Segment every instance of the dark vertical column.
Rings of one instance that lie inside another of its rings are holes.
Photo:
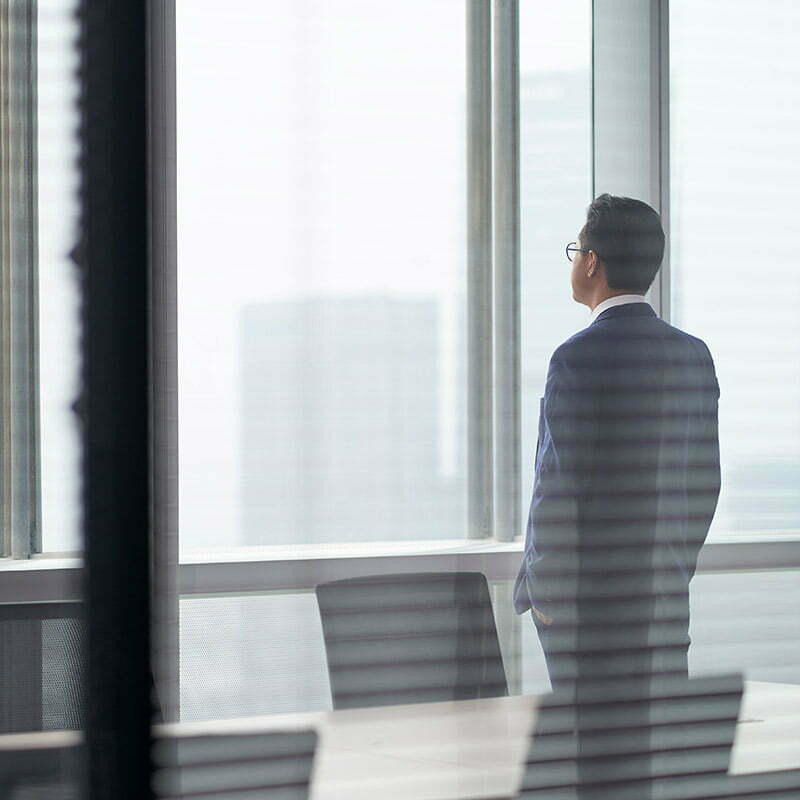
[[[150,788],[150,546],[149,391],[148,368],[148,271],[146,25],[146,3],[135,0],[83,0],[81,5],[82,89],[82,243],[76,254],[83,280],[82,394],[80,408],[84,423],[83,489],[88,636],[87,705],[88,797],[92,800],[141,800],[152,796]]]

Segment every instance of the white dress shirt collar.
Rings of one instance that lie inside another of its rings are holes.
[[[590,324],[594,322],[600,314],[609,309],[614,307],[632,303],[648,303],[644,295],[626,294],[608,298],[597,305],[592,311],[591,316]]]

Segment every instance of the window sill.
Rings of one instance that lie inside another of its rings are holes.
[[[181,555],[180,564],[222,563],[264,561],[293,561],[326,559],[425,556],[433,554],[468,554],[506,552],[521,552],[523,542],[519,539],[513,542],[497,542],[493,540],[439,540],[396,542],[383,541],[358,543],[325,543],[285,545],[209,548],[193,550],[187,549]]]
[[[0,558],[0,573],[18,571],[39,571],[82,568],[84,559],[78,554],[70,553],[56,553],[54,554],[37,554],[28,559],[22,559]]]
[[[481,571],[492,581],[514,580],[519,566],[523,542],[500,543],[490,540],[460,541],[445,540],[420,542],[385,542],[342,545],[304,545],[280,547],[219,548],[185,553],[179,568],[179,593],[186,596],[254,592],[307,592],[319,583],[343,578],[378,574],[438,571]],[[50,602],[82,599],[83,591],[82,560],[74,554],[46,554],[23,560],[0,559],[0,602]],[[800,569],[800,535],[793,531],[788,534],[767,533],[756,538],[733,535],[715,537],[704,545],[698,564],[698,573]]]

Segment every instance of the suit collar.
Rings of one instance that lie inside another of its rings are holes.
[[[591,312],[591,321],[595,321],[601,313],[606,310],[613,307],[627,304],[636,303],[647,302],[646,298],[643,294],[629,293],[623,293],[608,297],[597,305]]]
[[[642,317],[644,316],[655,317],[656,313],[650,304],[646,302],[636,302],[611,307],[601,312],[591,324],[593,324],[606,319],[620,317]]]

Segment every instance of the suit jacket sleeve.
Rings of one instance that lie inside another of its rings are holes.
[[[718,404],[720,392],[711,357],[709,352],[708,357],[709,367],[703,416],[696,435],[689,446],[689,477],[688,481],[691,491],[689,503],[688,545],[689,551],[689,578],[693,577],[698,556],[707,536],[717,506],[721,485],[720,454],[718,428]]]
[[[541,413],[540,438],[537,456],[533,491],[528,523],[526,555],[530,576],[529,593],[534,605],[548,608],[558,615],[558,604],[572,600],[577,592],[577,548],[581,518],[582,496],[595,459],[596,439],[596,425],[592,388],[580,364],[569,360],[559,348],[551,359]]]

